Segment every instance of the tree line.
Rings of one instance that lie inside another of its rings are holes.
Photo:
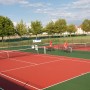
[[[22,20],[14,26],[12,20],[11,22],[10,18],[2,16],[0,16],[0,37],[2,37],[2,42],[4,38],[5,37],[7,36],[8,37],[16,35],[19,35],[21,37],[24,35],[29,35],[31,34],[36,35],[37,38],[37,35],[42,33],[45,32],[49,34],[47,35],[52,35],[56,33],[60,34],[61,35],[63,34],[61,33],[68,32],[70,35],[71,37],[71,34],[76,32],[77,30],[76,26],[74,24],[70,24],[68,25],[65,19],[59,19],[56,21],[55,22],[51,21],[44,27],[43,26],[41,22],[42,21],[35,20],[37,21],[31,21],[31,24],[28,28],[27,25],[22,21],[24,20]],[[82,30],[86,32],[90,32],[90,21],[89,19],[85,19],[80,26],[81,26]]]

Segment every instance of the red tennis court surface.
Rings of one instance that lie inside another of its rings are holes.
[[[82,48],[77,48],[74,50],[86,51],[90,51],[90,47],[86,47]]]
[[[5,90],[20,90],[20,89],[14,89],[16,88],[14,85],[14,88],[10,86],[13,86],[11,85],[10,85],[11,83],[9,85],[9,81],[8,83],[9,86],[6,88],[6,86],[2,83],[7,84],[4,81],[5,79],[8,80],[13,83],[17,84],[21,86],[22,86],[22,88],[27,88],[23,90],[41,90],[42,90],[46,88],[54,85],[76,77],[86,73],[90,72],[90,61],[88,60],[76,58],[72,58],[61,56],[44,55],[37,54],[39,55],[34,55],[18,57],[7,59],[2,59],[0,62],[0,76],[4,79],[0,79],[1,80],[3,80],[1,81],[0,82],[0,86],[4,86],[2,87],[6,89]],[[22,90],[24,89],[21,89]]]
[[[85,47],[86,46],[80,47],[77,46],[77,48],[75,45],[75,48],[73,47],[74,50],[85,51],[90,51],[90,46],[87,46]],[[57,44],[59,45],[54,45],[53,48],[58,49],[63,49],[63,44]]]

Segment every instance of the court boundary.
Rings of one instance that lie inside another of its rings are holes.
[[[44,88],[42,88],[42,90],[52,87],[65,82],[69,81],[82,76],[87,74],[90,73],[90,72],[85,72],[87,73],[83,73],[74,77],[63,81],[52,85]]]
[[[63,56],[57,55],[45,54],[39,54],[41,55],[45,56],[43,55],[47,56],[58,57],[62,57],[69,58],[78,59],[82,59],[86,61],[90,60],[88,59],[75,57]]]
[[[41,89],[40,89],[32,85],[28,84],[25,83],[19,80],[6,75],[2,73],[0,73],[0,75],[4,76],[5,77],[18,82],[23,84],[23,85],[27,84],[25,85],[28,86],[37,90],[43,90]]]
[[[59,59],[60,59],[60,57],[66,58],[69,59],[81,59],[79,60],[70,60],[72,61],[76,61],[80,62],[78,61],[82,62],[90,63],[89,59],[78,58],[74,57],[62,56],[54,55],[50,55],[46,54],[45,56],[49,56],[47,57],[53,58],[53,57]],[[43,56],[44,58],[44,53]],[[42,57],[41,55],[40,57]],[[52,57],[50,57],[50,56],[51,56]],[[63,58],[63,60],[64,60],[64,59]],[[85,61],[83,61],[83,60],[84,60]]]
[[[56,60],[48,62],[38,64],[34,65],[31,65],[23,67],[13,69],[7,70],[0,72],[0,76],[1,75],[14,80],[15,81],[17,81],[21,83],[25,84],[25,83],[19,80],[4,74],[2,73],[5,72],[15,70],[28,67],[37,66],[48,63],[56,62],[61,61],[67,61],[67,60],[62,59],[56,56],[53,57],[59,60]],[[45,88],[40,89],[31,85],[27,84],[27,86],[32,87],[38,90],[42,90],[48,88],[59,84],[73,79],[81,76],[86,74],[90,73],[90,72],[85,72],[87,73],[82,73],[79,75],[69,79],[63,81],[52,85]],[[73,61],[80,62],[90,63],[90,62],[89,62],[85,60],[86,61],[78,60],[69,60],[69,61]],[[47,57],[54,58],[51,56],[47,55]],[[42,57],[46,57],[44,54]],[[65,58],[70,59],[68,57]],[[64,58],[63,55],[62,57]],[[73,59],[75,59],[74,57]],[[40,55],[40,57],[41,57],[41,56]],[[70,56],[70,58],[71,58],[71,57]],[[77,58],[76,57],[76,59],[77,59]]]
[[[73,62],[81,62],[81,63],[84,62],[84,63],[90,63],[89,61],[85,60],[83,61],[83,60],[69,60],[69,57],[64,57],[64,58],[67,58],[67,60],[61,59],[59,57],[61,56],[58,57],[56,56],[54,56],[54,58],[58,59],[58,60],[50,61],[50,62],[44,62],[45,63],[35,64],[34,65],[30,62],[33,65],[28,65],[24,67],[15,68],[15,69],[9,69],[9,70],[1,71],[2,72],[12,71],[12,70],[22,69],[22,68],[33,67],[33,66],[38,66],[43,64],[52,63],[52,62],[58,62],[58,61],[67,61],[68,60],[68,61],[73,61]],[[46,55],[45,56],[44,55],[39,57],[46,57],[46,56],[50,58],[53,58],[53,57],[49,56],[49,55]],[[73,58],[73,59],[78,59],[78,58]],[[18,60],[18,61],[20,61]],[[63,57],[63,56],[62,56]],[[71,57],[70,57],[71,58]]]
[[[30,62],[19,60],[15,59],[11,59],[10,57],[10,60],[21,62],[26,63],[28,63],[36,65],[38,64]]]
[[[0,72],[6,72],[15,70],[24,68],[37,66],[48,63],[57,62],[61,60],[55,60],[53,61],[47,62],[34,65],[30,65],[23,67],[13,69],[2,71]]]

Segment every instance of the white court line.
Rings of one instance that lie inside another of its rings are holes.
[[[41,54],[41,55],[50,57],[54,57],[58,58],[59,57],[68,58],[75,59],[79,59],[86,60],[86,61],[90,60],[90,59],[87,59],[74,57],[62,56],[57,55],[45,54]]]
[[[83,60],[77,60],[77,59],[82,59],[82,58],[65,57],[65,59],[64,59],[64,56],[61,56],[61,59],[60,56],[57,57],[57,56],[54,55],[54,56],[53,55],[50,55],[50,56],[49,55],[45,55],[45,56],[44,55],[40,57],[46,57],[46,56],[50,58],[56,58],[56,59],[63,60],[63,61],[67,61],[68,60],[68,61],[75,61],[75,62],[84,62],[84,63],[90,63],[90,61],[87,60],[87,59],[83,59]],[[76,60],[73,60],[73,59],[76,59]],[[51,57],[52,56],[52,57]],[[63,58],[62,57],[63,57]],[[69,60],[70,59],[70,60]],[[72,59],[72,60],[71,59]],[[83,61],[84,60],[84,61]]]
[[[55,60],[53,61],[42,63],[35,65],[31,65],[23,67],[13,69],[2,71],[0,72],[6,72],[16,70],[24,68],[37,66],[49,63],[60,61],[61,60]],[[63,61],[63,60],[62,59],[62,61]]]
[[[55,58],[60,60],[62,60],[62,57],[65,58],[65,61],[66,61],[66,58],[67,60],[70,59],[70,61],[85,62],[85,63],[90,63],[90,61],[88,61],[89,59],[83,59],[83,58],[67,57],[67,56],[48,55],[48,54],[36,54],[35,56],[40,56],[40,57],[49,57],[49,58]],[[80,60],[71,60],[71,59],[80,59]],[[36,65],[36,63],[31,63],[31,64],[35,64]],[[32,56],[30,55],[30,56]],[[28,55],[29,56],[29,55]],[[31,57],[32,58],[32,57]],[[61,58],[60,58],[61,57]],[[64,59],[63,59],[64,60]],[[82,59],[82,60],[81,59]],[[83,61],[84,60],[84,61]],[[27,63],[27,62],[26,62]],[[38,65],[39,65],[39,64]]]
[[[37,56],[44,57],[55,58],[61,60],[66,61],[70,59],[70,62],[71,61],[84,62],[89,63],[90,63],[90,61],[88,61],[89,59],[78,58],[72,57],[62,56],[50,55],[46,54],[42,54]],[[79,60],[71,60],[72,59],[81,59]],[[62,59],[62,57],[63,57],[63,58]],[[64,60],[64,58],[65,58],[65,59]],[[85,61],[83,61],[83,60],[84,60]]]
[[[47,54],[43,54],[43,55],[55,57],[62,57],[69,58],[78,59],[89,60],[89,59],[80,58],[74,57],[63,56],[55,55]]]
[[[50,58],[55,58],[60,60],[67,61],[67,60],[71,61],[81,62],[90,63],[90,61],[87,61],[90,59],[86,60],[88,59],[76,58],[72,57],[68,57],[64,56],[66,57],[62,56],[61,55],[61,59],[60,56],[57,56],[53,55],[55,56],[51,55],[50,56],[48,55],[43,56],[45,55],[39,57],[46,57],[46,56]],[[77,60],[77,59],[81,59],[82,60]],[[74,58],[76,60],[73,60]],[[62,59],[62,57],[63,57],[63,58]],[[65,59],[64,60],[64,58],[65,58]],[[83,60],[84,60],[84,61],[83,62]],[[72,59],[72,60],[71,60],[71,59]]]
[[[59,82],[50,86],[43,88],[43,90],[57,85],[71,80],[79,77],[87,74],[90,73],[90,72],[85,72],[87,73],[83,73],[79,75],[69,79],[65,80],[61,82]]]
[[[28,63],[36,65],[38,64],[30,62],[19,60],[15,59],[11,59],[10,57],[10,60],[21,62],[26,63]]]
[[[1,75],[10,79],[23,84],[24,85],[26,84],[27,87],[28,86],[37,90],[43,90],[36,87],[29,84],[27,84],[26,83],[21,81],[11,77],[6,75],[2,73],[0,73],[0,75]]]
[[[13,69],[7,71],[15,70],[28,67],[32,66],[36,66],[44,64],[54,62],[63,60],[62,61],[64,60],[56,57],[54,57],[60,60],[57,60],[48,62],[42,63],[35,65],[31,65],[24,67]],[[83,74],[80,75],[75,77],[64,81],[63,82],[59,82],[62,83],[69,80],[73,79],[82,75],[85,75]],[[90,73],[90,72],[88,72],[85,74],[89,73]],[[51,58],[53,57],[48,56]],[[58,84],[57,82],[56,86]],[[89,63],[88,61],[87,63]],[[4,72],[3,70],[2,72]],[[75,61],[76,61],[76,60],[75,59]],[[85,62],[86,62],[86,61],[85,60]],[[55,85],[55,84],[54,83],[54,85]],[[50,86],[49,85],[49,87],[50,87]],[[43,87],[43,89],[44,89],[44,88]],[[41,90],[41,89],[40,88],[40,90]]]
[[[79,62],[84,63],[82,62],[86,63],[90,63],[90,62],[81,60],[67,60],[69,59],[64,60],[63,58],[54,57],[55,58],[59,60],[55,60],[48,62],[41,63],[39,64],[31,65],[23,67],[12,69],[3,71],[1,72],[5,72],[15,70],[25,68],[29,67],[38,66],[44,64],[46,64],[59,61],[68,61],[66,60],[71,61]],[[51,57],[47,55],[47,56],[48,57],[50,58],[54,58],[52,57]],[[47,57],[44,56],[39,56],[41,57]]]

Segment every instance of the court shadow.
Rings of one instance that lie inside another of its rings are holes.
[[[0,77],[0,87],[4,89],[5,90],[30,90],[32,89],[28,89],[24,86],[26,85],[20,85],[5,78],[1,76]]]

